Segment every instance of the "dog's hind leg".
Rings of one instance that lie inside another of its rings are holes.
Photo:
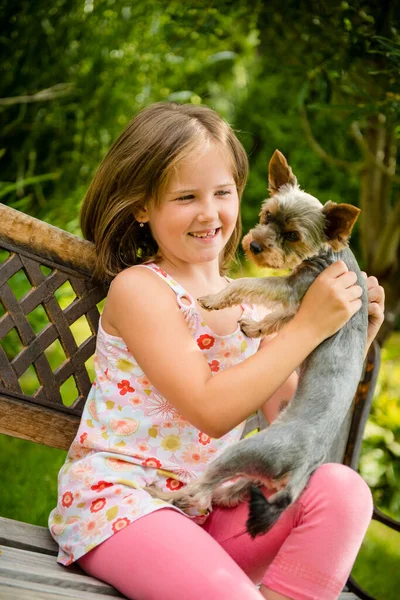
[[[191,507],[195,506],[202,510],[210,509],[214,496],[214,490],[222,484],[237,476],[237,466],[235,462],[229,459],[232,453],[232,447],[230,453],[226,451],[213,462],[209,466],[204,474],[198,479],[192,482],[177,492],[174,492],[174,497],[171,499],[173,504],[185,512]]]
[[[217,487],[212,494],[212,502],[221,506],[232,507],[236,506],[243,501],[250,498],[251,487],[254,486],[254,482],[244,477],[242,477],[234,483]]]
[[[303,470],[299,473],[293,474],[290,478],[289,482],[283,490],[278,492],[272,497],[267,499],[264,494],[259,488],[252,486],[250,495],[249,512],[249,517],[246,524],[247,530],[252,538],[265,533],[274,525],[286,508],[295,502],[305,488],[312,472],[309,468],[305,471]]]

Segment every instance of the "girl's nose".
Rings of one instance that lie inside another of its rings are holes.
[[[209,222],[214,220],[218,215],[218,208],[217,199],[212,196],[204,199],[201,204],[201,210],[199,215],[199,219],[205,222]]]

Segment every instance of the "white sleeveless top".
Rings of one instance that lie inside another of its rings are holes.
[[[84,408],[79,428],[58,478],[58,504],[49,517],[50,532],[59,545],[58,562],[68,566],[115,533],[142,516],[166,506],[181,511],[161,500],[152,498],[142,487],[153,484],[163,490],[176,490],[202,474],[207,465],[227,447],[240,439],[244,428],[244,422],[219,439],[213,439],[187,421],[155,388],[138,365],[122,338],[108,334],[103,329],[100,321],[94,358],[95,378]],[[242,361],[257,351],[260,340],[247,338],[238,327],[231,335],[217,336],[205,323],[189,293],[153,262],[137,268],[147,267],[163,279],[175,293],[181,311],[191,333],[207,360],[212,373],[218,373]],[[208,517],[193,507],[191,517],[201,524]],[[256,309],[243,304],[244,315],[257,319]],[[176,364],[176,377],[185,365]],[[172,353],[175,340],[171,340]]]

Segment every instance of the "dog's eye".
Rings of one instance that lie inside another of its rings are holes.
[[[272,218],[272,215],[270,211],[266,211],[265,220],[265,222],[266,224],[271,222]]]
[[[300,236],[298,232],[294,231],[289,231],[284,233],[284,238],[289,241],[298,241],[300,238]]]

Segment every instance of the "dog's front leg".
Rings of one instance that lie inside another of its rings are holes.
[[[264,278],[245,278],[236,280],[230,283],[226,288],[215,294],[203,296],[198,299],[200,306],[207,310],[217,310],[240,304],[244,302],[274,307],[278,304],[293,308],[297,304],[295,295],[291,286],[288,283],[288,277],[266,277]]]
[[[244,334],[252,338],[263,337],[277,332],[287,323],[293,318],[296,313],[296,310],[278,310],[265,316],[260,322],[249,318],[243,318],[239,320],[240,327]]]

